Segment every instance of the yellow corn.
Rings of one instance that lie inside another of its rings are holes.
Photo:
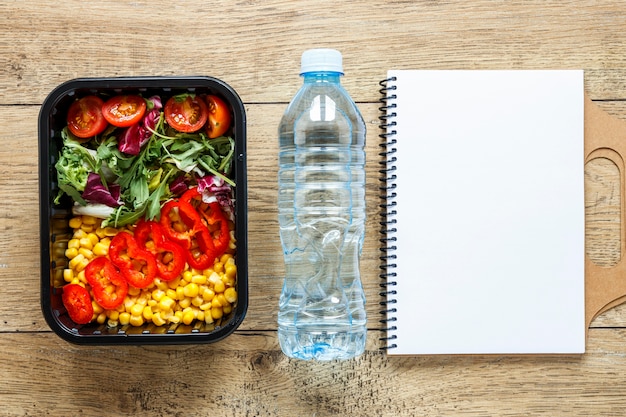
[[[68,247],[65,251],[65,256],[70,260],[74,258],[78,255],[78,249],[74,247]]]
[[[131,316],[138,316],[143,314],[144,307],[140,304],[135,304],[131,307],[130,312]]]
[[[188,297],[192,298],[198,296],[199,289],[197,284],[193,282],[188,283],[184,288],[184,293],[185,297]]]
[[[81,247],[78,251],[78,253],[83,255],[85,258],[90,260],[93,259],[94,255],[94,254],[91,250],[84,247]]]
[[[214,283],[214,285],[213,289],[216,294],[223,293],[225,290],[225,286],[224,282],[220,279],[220,280]]]
[[[71,282],[74,277],[72,268],[68,268],[63,270],[63,278],[65,282]]]
[[[189,310],[183,313],[183,315],[182,322],[187,325],[191,324],[195,318],[194,312],[191,310]]]
[[[186,298],[181,299],[178,303],[181,308],[187,308],[191,306],[191,300],[192,299],[184,297]]]
[[[124,326],[129,324],[130,322],[130,314],[127,312],[124,312],[120,313],[118,318],[120,325],[122,325]]]
[[[231,304],[235,303],[235,302],[237,299],[237,293],[235,289],[235,288],[230,287],[232,288],[227,288],[224,292],[224,296],[227,301]]]
[[[146,323],[152,323],[157,326],[175,323],[192,324],[195,320],[211,323],[230,313],[237,299],[236,282],[236,266],[232,251],[229,251],[215,260],[212,267],[202,270],[187,267],[180,276],[170,281],[155,280],[154,284],[143,290],[130,286],[128,294],[123,303],[115,309],[105,310],[93,300],[94,313],[93,321],[111,326],[141,326]],[[67,267],[58,271],[58,282],[74,282],[90,290],[86,280],[84,269],[93,258],[108,255],[110,241],[120,230],[109,227],[101,228],[101,220],[90,216],[77,216],[70,219],[70,226],[73,230],[72,238],[58,249],[64,252],[69,261]],[[231,233],[231,248],[235,245]],[[112,293],[113,287],[106,290]]]
[[[130,317],[129,322],[130,325],[135,326],[140,326],[144,324],[144,320],[143,316],[139,315],[141,316],[133,315],[131,313]]]
[[[149,306],[145,306],[142,311],[142,315],[147,321],[151,321],[153,317],[153,312],[151,307]]]

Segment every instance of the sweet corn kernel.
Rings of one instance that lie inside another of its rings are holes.
[[[80,217],[74,217],[69,220],[69,227],[73,229],[79,229],[82,223],[82,218]]]
[[[107,321],[107,317],[105,313],[103,312],[99,314],[98,315],[96,319],[96,320],[98,324],[103,324]]]
[[[112,237],[118,234],[118,230],[112,227],[105,227],[104,230],[104,235],[108,237]]]
[[[70,260],[74,258],[78,255],[78,249],[74,247],[71,247],[65,250],[65,256]]]
[[[213,308],[219,307],[220,309],[222,306],[221,302],[220,302],[218,297],[216,296],[211,300],[211,304]]]
[[[73,238],[68,241],[67,248],[76,248],[76,249],[80,248],[80,239],[74,238]]]
[[[179,300],[179,306],[184,309],[185,308],[187,308],[191,306],[191,298],[184,298],[181,300]]]
[[[237,269],[235,265],[233,264],[228,263],[225,267],[225,269],[224,274],[229,278],[233,279],[236,277]]]
[[[144,318],[148,321],[151,321],[153,317],[153,312],[151,307],[149,306],[145,306],[142,311],[142,314]]]
[[[118,320],[114,320],[109,318],[107,321],[107,326],[111,327],[115,327],[118,326],[119,322]]]
[[[95,229],[94,225],[91,225],[83,223],[80,227],[80,231],[81,229],[84,233],[85,231],[85,236],[89,233],[94,231]]]
[[[111,320],[116,320],[116,322],[119,318],[120,313],[118,311],[114,310],[107,310],[108,316],[110,321]]]
[[[166,292],[166,296],[167,296],[172,299],[175,300],[177,299],[177,295],[176,290],[170,289],[169,288]]]
[[[175,289],[176,293],[176,299],[179,300],[179,301],[184,299],[185,297],[185,292],[184,288],[186,288],[181,286]]]
[[[212,289],[208,288],[206,289],[205,289],[202,295],[203,300],[206,301],[211,301],[213,298],[215,294],[215,293]]]
[[[160,312],[157,312],[152,315],[152,322],[157,326],[161,326],[165,324],[166,322],[164,318],[162,318]]]
[[[144,320],[143,316],[139,315],[139,316],[130,314],[130,317],[129,324],[133,326],[140,326],[144,324]]]
[[[193,273],[189,270],[185,270],[182,275],[182,279],[188,283],[192,281]]]
[[[131,316],[138,316],[142,315],[144,307],[140,304],[134,304],[131,308],[129,312],[130,312]]]
[[[97,242],[93,247],[92,252],[93,250],[94,255],[99,256],[107,256],[108,254],[108,246],[101,242]]]
[[[177,277],[172,280],[167,282],[168,286],[168,288],[173,289],[177,289],[181,284],[181,277]]]
[[[223,295],[224,295],[225,299],[231,304],[233,304],[237,299],[237,293],[235,289],[235,288],[230,287],[232,288],[226,288]]]
[[[193,275],[191,280],[191,284],[192,283],[200,285],[208,283],[207,282],[207,276],[203,274],[201,275]]]
[[[212,304],[211,302],[207,302],[205,303],[200,305],[199,308],[202,311],[210,310],[211,306],[212,308]]]
[[[198,296],[191,298],[191,304],[194,306],[198,307],[204,303],[204,301],[202,297]]]
[[[98,315],[99,314],[105,311],[104,310],[104,309],[98,304],[94,301],[92,301],[92,305],[94,312],[94,314]]]
[[[225,286],[224,282],[220,280],[219,282],[214,283],[214,287],[213,289],[216,294],[223,293],[225,290]]]
[[[118,319],[120,324],[124,326],[129,324],[131,315],[127,312],[121,312],[119,315]]]
[[[91,233],[87,235],[87,236],[80,239],[79,238],[80,247],[85,248],[90,250],[92,249],[94,244],[90,238],[91,235],[96,236],[92,233]]]
[[[185,285],[184,289],[184,293],[185,297],[189,297],[192,298],[198,296],[199,289],[197,284],[193,282],[188,283],[190,284]]]
[[[71,282],[74,277],[74,273],[72,269],[67,268],[63,270],[63,280],[66,282]]]
[[[176,304],[175,300],[174,300],[168,296],[163,296],[159,302],[159,308],[160,308],[165,311],[172,310],[175,304]]]
[[[73,238],[80,240],[82,238],[87,236],[89,234],[85,232],[85,231],[80,228],[78,229],[76,229],[73,234]]]
[[[195,318],[194,312],[190,310],[184,313],[183,312],[182,322],[187,325],[191,324],[192,322]]]
[[[156,302],[160,302],[165,295],[165,292],[162,290],[158,288],[154,290],[153,290],[151,294],[152,295],[152,299],[156,301]]]
[[[83,255],[85,258],[90,260],[93,259],[94,255],[94,254],[91,250],[84,247],[81,247],[78,251],[78,253]]]
[[[82,218],[82,224],[91,225],[95,225],[98,220],[95,217],[87,215],[83,215]]]
[[[85,271],[84,269],[81,271],[79,271],[77,276],[80,282],[84,284],[88,283],[87,282],[86,275],[85,276]]]
[[[215,320],[222,318],[223,314],[223,311],[221,307],[212,307],[211,310],[211,317]]]
[[[85,259],[84,255],[80,254],[78,254],[72,258],[71,259],[69,262],[69,267],[75,270],[76,270],[79,264]]]
[[[133,286],[129,286],[128,289],[128,295],[134,297],[139,296],[140,292],[141,294],[141,289],[137,288]]]
[[[213,268],[214,272],[219,273],[223,272],[224,270],[224,264],[221,262],[215,262]]]
[[[168,289],[171,289],[167,281],[157,280],[153,283],[156,287],[157,288],[165,293]]]
[[[205,317],[205,311],[201,310],[197,312],[197,314],[196,319],[200,321],[204,321]]]

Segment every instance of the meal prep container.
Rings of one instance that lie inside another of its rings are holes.
[[[40,234],[41,256],[41,307],[47,323],[56,334],[67,341],[79,344],[167,344],[206,343],[218,341],[232,333],[244,319],[248,304],[247,241],[247,183],[246,160],[246,123],[244,106],[236,92],[224,82],[210,77],[126,77],[122,78],[87,78],[71,80],[59,86],[51,92],[42,105],[39,117]],[[61,131],[66,124],[66,117],[69,106],[78,97],[93,94],[101,95],[139,94],[146,98],[158,93],[164,102],[170,97],[182,93],[215,94],[221,97],[231,106],[233,133],[235,148],[232,177],[235,182],[235,235],[237,243],[236,258],[237,271],[236,284],[238,299],[231,312],[220,320],[210,324],[196,321],[189,325],[180,324],[159,326],[148,323],[138,328],[130,325],[110,327],[106,324],[91,323],[86,325],[76,325],[69,317],[61,301],[62,289],[58,283],[63,281],[62,274],[68,263],[64,253],[72,233],[69,223],[72,202],[68,199],[58,206],[53,203],[57,190],[55,165],[62,147]]]

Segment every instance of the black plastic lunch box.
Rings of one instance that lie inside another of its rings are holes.
[[[101,345],[108,344],[171,344],[208,343],[220,340],[232,333],[243,322],[248,304],[247,207],[246,125],[245,109],[237,93],[223,81],[211,77],[199,76],[194,77],[135,77],[74,79],[60,85],[51,92],[42,104],[39,116],[40,235],[41,255],[41,306],[46,322],[58,336],[72,343]],[[62,146],[61,132],[66,123],[66,117],[69,106],[76,98],[93,94],[104,95],[139,94],[147,98],[158,93],[165,102],[168,97],[182,93],[213,94],[220,96],[231,106],[232,114],[233,137],[235,141],[235,155],[233,161],[233,178],[235,182],[235,235],[237,243],[236,262],[237,269],[236,286],[238,298],[231,312],[215,323],[207,324],[203,322],[157,326],[149,323],[135,327],[130,325],[110,327],[106,324],[91,323],[86,325],[76,325],[69,317],[61,301],[62,289],[58,283],[68,262],[64,251],[73,233],[69,225],[72,203],[69,199],[59,205],[53,203],[57,190],[55,164]]]

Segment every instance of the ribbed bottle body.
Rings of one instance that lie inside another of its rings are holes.
[[[290,357],[321,360],[348,359],[361,354],[365,348],[366,330],[365,299],[361,283],[359,264],[364,235],[365,217],[365,124],[355,104],[339,83],[339,74],[305,74],[305,82],[288,107],[279,125],[279,186],[278,205],[280,234],[284,257],[286,274],[279,304],[278,331],[281,348]]]

